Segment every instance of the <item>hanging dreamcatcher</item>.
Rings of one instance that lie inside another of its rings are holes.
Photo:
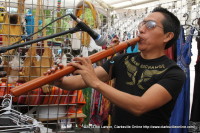
[[[91,27],[93,29],[97,29],[99,27],[99,23],[100,21],[98,20],[99,16],[98,18],[98,13],[93,4],[87,1],[83,1],[79,2],[76,8],[75,15],[79,18],[85,23]],[[78,39],[81,39],[81,44],[87,47],[89,46],[90,42],[90,37],[88,33],[84,32],[81,33],[81,35],[78,31],[76,35]]]

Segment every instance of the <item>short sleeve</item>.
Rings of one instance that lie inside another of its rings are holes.
[[[106,61],[102,66],[107,73],[109,73],[110,65],[111,65],[110,60],[110,59]]]
[[[176,99],[178,96],[182,88],[185,81],[185,74],[182,69],[177,66],[178,67],[174,67],[169,70],[164,74],[162,78],[158,83],[159,84],[165,88],[171,95],[174,98],[172,99]]]
[[[109,59],[105,62],[102,66],[106,72],[110,75],[111,73],[111,79],[115,78],[114,77],[114,73],[113,68],[114,70],[114,66],[116,63],[115,59],[116,61],[116,56],[115,58]],[[111,69],[113,70],[110,70]]]
[[[107,73],[109,74],[110,73],[110,69],[112,69],[112,73],[111,77],[112,79],[115,78],[115,66],[117,66],[120,60],[122,60],[125,56],[126,58],[127,54],[121,54],[116,56],[115,56],[112,58],[107,60],[102,66]],[[112,68],[111,66],[112,64]]]

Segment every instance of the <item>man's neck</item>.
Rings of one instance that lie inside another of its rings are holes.
[[[155,59],[160,57],[166,54],[165,53],[164,51],[160,51],[158,52],[150,52],[152,53],[145,52],[141,52],[141,54],[142,58],[147,59]]]

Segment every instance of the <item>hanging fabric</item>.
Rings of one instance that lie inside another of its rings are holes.
[[[176,61],[176,49],[175,45],[172,45],[172,46],[165,50],[165,52],[166,56],[170,58],[172,60]]]
[[[57,18],[61,17],[61,0],[57,0]],[[57,19],[56,26],[56,33],[60,33],[61,31],[61,19],[59,19],[58,21]],[[56,37],[55,40],[58,41],[63,41],[63,38],[59,37]]]
[[[2,24],[2,42],[4,46],[8,46],[11,45],[16,42],[22,39],[21,38],[21,37],[23,34],[22,19],[21,14],[25,13],[24,12],[25,6],[24,2],[26,1],[24,0],[18,0],[17,14],[14,14],[6,13],[4,17],[4,24]],[[4,54],[3,61],[4,59],[4,69],[7,73],[8,74],[10,73],[11,69],[9,65],[9,61],[13,60],[12,59],[11,57],[10,59],[10,55],[15,55],[15,50],[17,49],[12,49],[8,51],[2,54]],[[7,10],[7,7],[8,5],[5,6]]]
[[[185,41],[185,38],[184,29],[182,25],[180,33],[179,38],[177,41],[177,62],[178,66],[182,68],[186,75],[186,80],[178,97],[173,111],[172,112],[170,120],[170,126],[188,126],[189,124],[189,118],[190,100],[190,72],[189,67],[191,60],[192,53],[191,52],[191,47],[192,39],[195,29],[193,26],[190,30],[190,34],[187,37]],[[188,128],[171,128],[170,131],[170,133],[188,133]]]
[[[101,93],[95,90],[93,90],[92,99],[93,99],[92,102],[92,106],[90,112],[91,112],[90,117],[90,123],[96,125],[100,126],[100,124],[101,126],[103,121],[100,113],[101,101],[102,96]]]
[[[33,34],[34,32],[34,16],[31,9],[29,9],[28,12],[25,17],[26,23],[26,34],[29,35]]]
[[[200,32],[199,30],[198,35],[196,38],[197,44],[197,48],[198,52],[197,61],[195,65],[195,77],[194,86],[193,99],[191,111],[190,125],[192,126],[196,126],[198,127],[200,122]],[[200,131],[198,128],[195,128],[191,130],[193,131],[191,132],[196,132]],[[198,22],[199,28],[200,26],[200,19],[199,17]]]
[[[22,17],[20,16],[23,12],[24,14],[25,7],[25,3],[24,5],[25,0],[18,0],[17,14],[12,14],[6,13],[5,16],[4,24],[2,26],[3,41],[3,45],[10,45],[20,40],[21,40],[21,36],[23,35],[23,28],[21,22],[22,24]],[[9,54],[13,53],[11,51],[13,51],[15,50],[10,50],[10,51],[10,52],[8,51]],[[7,4],[6,7],[7,9]]]
[[[104,97],[101,93],[95,90],[91,90],[93,91],[92,96],[91,104],[90,115],[90,124],[98,125],[99,126],[104,125],[102,124],[106,121],[108,121],[109,114],[110,108],[110,101]]]
[[[1,6],[0,6],[0,45],[2,45],[2,23],[6,22],[5,21],[5,14],[6,10],[5,7]]]
[[[30,47],[27,53],[27,56],[24,61],[23,75],[25,76],[24,80],[27,81],[31,80],[39,76],[42,76],[44,72],[46,72],[52,65],[53,67],[53,61],[52,57],[53,57],[51,49],[49,48],[47,44],[47,40],[44,41],[39,43],[41,50],[37,48],[38,46],[38,44],[36,43],[33,44],[31,48]],[[43,9],[42,2],[43,1],[39,0],[37,2],[37,7],[35,19],[35,23],[34,32],[37,32],[38,30],[38,24],[40,13],[41,13],[43,17],[42,20],[42,26],[44,27],[45,25],[44,13]],[[43,33],[42,36],[46,36],[46,28],[44,28],[42,33]],[[33,39],[37,39],[38,37],[38,35],[35,35],[34,34]],[[41,54],[38,56],[39,58],[38,60],[37,56],[38,54]]]
[[[19,73],[22,67],[23,62],[21,58],[19,58],[20,56],[19,55],[15,55],[14,57],[9,63],[10,69],[11,67],[10,73],[8,77],[8,78],[7,82],[10,83],[16,83],[19,79]]]
[[[136,45],[128,47],[126,51],[126,53],[135,53],[139,52],[138,45],[137,43]]]
[[[90,110],[91,106],[92,102],[91,104],[92,98],[91,96],[92,92],[92,88],[85,88],[84,90],[83,88],[83,93],[86,103],[84,107],[83,108],[83,112],[87,117],[85,119],[83,124],[88,125],[89,125],[90,117],[89,118],[90,114]]]

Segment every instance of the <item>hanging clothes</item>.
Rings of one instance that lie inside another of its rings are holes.
[[[108,121],[109,112],[110,108],[110,104],[109,100],[108,100],[99,92],[93,89],[91,104],[90,115],[90,122],[88,123],[93,124],[98,126],[102,126],[105,121]]]
[[[190,125],[193,126],[198,126],[198,125],[200,121],[200,30],[198,33],[198,36],[196,37],[197,45],[198,52],[197,61],[195,65],[195,77],[194,86],[193,99],[191,111]],[[200,129],[196,128],[195,127],[192,131],[192,132],[196,132],[200,131]],[[200,25],[200,19],[199,17],[198,21],[199,27]]]
[[[129,46],[126,50],[126,53],[135,53],[139,52],[138,46],[138,42],[136,45]],[[129,33],[127,35],[129,40],[130,38],[131,40],[131,34]],[[135,38],[134,32],[133,34],[133,38]]]
[[[87,88],[83,89],[83,94],[86,101],[86,104],[83,108],[83,113],[87,116],[84,121],[83,124],[88,125],[89,125],[90,117],[90,112],[92,97],[91,98],[92,94],[92,88]]]
[[[193,99],[191,112],[190,125],[191,126],[199,126],[200,120],[200,61],[198,61],[195,66],[195,79],[194,88]],[[192,129],[193,132],[197,132],[200,131],[200,129],[196,128]]]
[[[84,111],[87,115],[88,117],[89,118],[84,121],[85,124],[91,124],[99,126],[102,126],[106,120],[107,122],[108,120],[110,108],[110,101],[104,97],[101,93],[91,88],[89,88],[90,90],[90,92],[88,92],[88,88],[86,91],[83,91],[86,101],[88,101],[88,105],[85,106]],[[104,63],[106,59],[104,59],[103,61]],[[93,64],[96,65],[98,64]],[[95,65],[94,67],[96,67]]]
[[[135,53],[139,52],[138,45],[137,43],[136,45],[130,46],[127,48],[126,53]]]
[[[102,125],[103,121],[101,116],[101,112],[100,112],[102,95],[101,93],[95,90],[91,90],[93,91],[92,96],[92,106],[90,112],[91,112],[90,117],[90,124],[98,125],[98,126]]]
[[[176,45],[172,45],[171,47],[165,50],[165,52],[166,56],[167,56],[172,60],[176,61]]]
[[[182,25],[180,33],[179,38],[177,41],[177,63],[184,71],[186,75],[186,80],[178,97],[177,100],[176,104],[173,111],[172,112],[170,120],[170,126],[188,126],[189,124],[189,118],[190,100],[190,72],[189,67],[191,60],[192,53],[191,52],[191,47],[192,39],[195,28],[191,27],[190,32],[185,41],[184,29]],[[171,128],[170,131],[170,133],[188,133],[188,128]]]

